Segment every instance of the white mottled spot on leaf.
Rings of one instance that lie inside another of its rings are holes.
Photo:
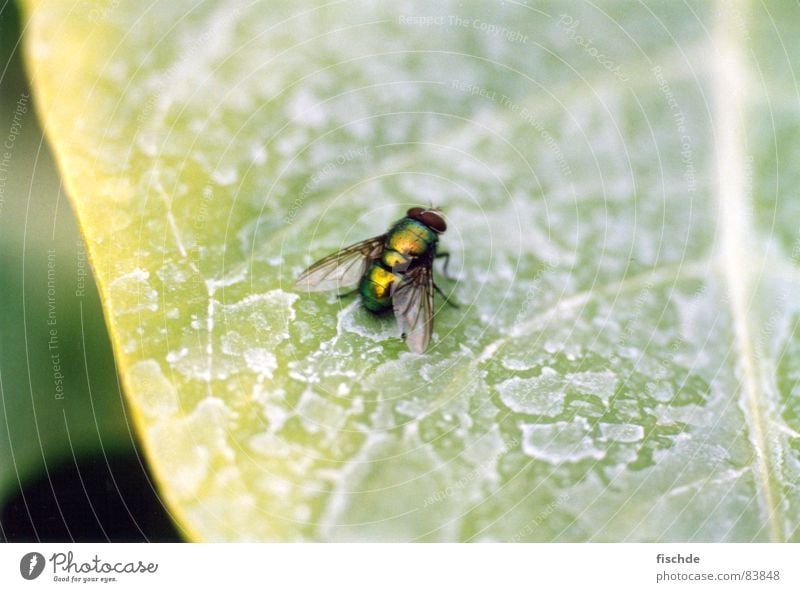
[[[557,416],[562,410],[567,391],[578,394],[599,396],[607,405],[616,388],[616,375],[610,371],[598,372],[579,372],[562,375],[549,367],[544,367],[538,377],[526,378],[513,377],[495,386],[502,401],[511,409],[517,412],[538,415]]]
[[[206,447],[198,443],[190,425],[185,421],[161,422],[150,429],[151,444],[157,452],[157,456],[161,470],[162,479],[166,482],[178,499],[193,499],[208,474],[210,453]]]
[[[258,375],[268,378],[272,377],[274,371],[277,367],[277,360],[274,354],[264,348],[251,348],[244,351],[244,359],[250,369]]]
[[[214,452],[223,456],[230,462],[234,459],[235,453],[227,441],[227,435],[231,430],[233,421],[236,419],[236,415],[223,400],[217,397],[207,397],[200,402],[189,417],[190,423],[198,438],[202,438],[207,447]]]
[[[211,176],[212,180],[218,185],[223,186],[231,185],[236,182],[238,175],[236,168],[231,166],[221,168],[214,171]]]
[[[256,453],[272,459],[285,457],[289,454],[289,450],[284,440],[272,433],[259,433],[250,438],[249,443],[250,448]]]
[[[599,460],[603,458],[606,453],[596,447],[590,433],[589,423],[583,418],[578,418],[571,422],[558,422],[551,424],[522,424],[520,428],[522,433],[522,450],[527,455],[554,464],[592,459]]]
[[[166,262],[157,270],[156,274],[162,282],[175,288],[177,284],[181,284],[189,279],[189,272],[188,268],[173,262]]]
[[[118,314],[128,314],[146,311],[154,312],[158,310],[158,293],[148,282],[150,275],[147,270],[137,268],[130,272],[118,277],[109,284],[110,298]]]
[[[566,379],[567,382],[577,393],[594,395],[600,398],[607,404],[615,391],[617,383],[616,375],[612,372],[607,370],[602,372],[582,372],[567,374]]]
[[[316,127],[322,124],[325,119],[325,112],[319,107],[314,105],[320,101],[310,94],[307,90],[300,88],[294,94],[288,104],[288,116],[301,125],[306,125],[310,127]]]
[[[359,306],[352,306],[344,309],[339,313],[339,326],[342,331],[350,332],[366,338],[372,341],[384,341],[392,339],[399,339],[399,332],[394,319],[388,316],[384,317],[377,317],[371,314]]]
[[[253,163],[257,165],[263,165],[267,160],[267,152],[263,145],[256,144],[251,147],[250,154]]]
[[[600,423],[599,426],[602,439],[629,443],[641,441],[644,436],[644,427],[633,424],[618,424]]]
[[[176,388],[163,373],[159,364],[153,360],[144,360],[132,364],[129,369],[128,380],[129,387],[139,394],[142,411],[153,418],[164,418],[176,413],[179,407],[179,400]]]
[[[320,430],[334,432],[340,429],[346,420],[346,410],[339,405],[328,401],[324,398],[316,394],[311,390],[306,390],[302,395],[297,405],[296,410],[297,414],[303,422],[306,430],[312,433],[319,432]]]
[[[564,379],[554,370],[550,368],[544,368],[540,376],[532,378],[522,378],[514,377],[499,384],[495,387],[502,400],[512,411],[529,414],[551,416],[557,416],[563,409],[565,394]]]
[[[261,294],[252,295],[232,304],[217,304],[209,309],[209,313],[218,318],[219,323],[207,323],[208,319],[194,318],[190,325],[195,331],[185,336],[178,351],[171,354],[170,362],[176,370],[185,376],[197,380],[224,379],[239,373],[256,371],[265,377],[271,377],[277,365],[269,356],[274,348],[289,337],[289,324],[296,317],[292,306],[299,296],[280,290],[274,290]]]
[[[212,468],[217,463],[223,463],[226,467],[235,460],[235,454],[227,439],[236,417],[223,400],[215,397],[208,397],[199,402],[189,416],[177,417],[155,424],[150,431],[150,438],[162,469],[161,476],[170,486],[179,498],[188,499],[194,498],[202,485],[209,476]]]

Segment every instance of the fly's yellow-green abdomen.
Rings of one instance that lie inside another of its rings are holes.
[[[383,312],[391,307],[391,292],[393,283],[399,279],[395,274],[387,270],[377,262],[373,262],[362,278],[359,285],[359,293],[361,294],[363,303],[366,308],[373,312]]]
[[[384,250],[382,254],[381,260],[385,267],[391,269],[402,270],[407,268],[411,260],[410,258],[396,251],[390,250]]]

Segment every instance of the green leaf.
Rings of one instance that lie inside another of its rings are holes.
[[[747,541],[798,540],[799,408],[792,398],[800,351],[794,335],[796,272],[793,178],[797,89],[773,72],[796,56],[797,6],[754,10],[746,3],[693,4],[569,3],[403,3],[339,2],[304,8],[281,2],[236,5],[114,2],[83,13],[56,4],[31,2],[27,45],[37,96],[93,261],[129,402],[154,472],[183,528],[202,540],[316,540]],[[407,352],[390,318],[373,318],[348,299],[296,292],[292,281],[311,260],[382,231],[410,206],[430,203],[443,207],[450,225],[442,244],[452,255],[457,284],[440,281],[464,306],[438,308],[433,345],[424,356]]]

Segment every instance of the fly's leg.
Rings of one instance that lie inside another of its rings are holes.
[[[461,305],[453,299],[449,298],[440,288],[434,281],[433,285],[434,289],[443,297],[446,303],[454,308],[460,308]]]
[[[441,258],[444,259],[444,264],[442,269],[444,277],[449,280],[454,281],[458,278],[453,277],[448,274],[448,268],[450,260],[450,252],[440,252],[435,254],[434,258],[437,259]],[[460,308],[460,304],[453,299],[448,298],[435,282],[433,283],[434,288],[444,299],[446,303],[455,308]]]
[[[450,258],[450,253],[446,252],[441,252],[435,254],[435,259],[443,258],[445,260],[443,268],[443,274],[445,278],[452,281],[458,278],[453,277],[448,274],[448,269]]]

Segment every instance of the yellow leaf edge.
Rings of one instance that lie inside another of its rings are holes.
[[[133,430],[143,451],[157,488],[158,496],[183,539],[188,542],[205,542],[204,538],[183,512],[183,506],[171,493],[161,467],[154,460],[156,456],[151,449],[151,443],[145,435],[147,423],[133,393],[127,370],[130,361],[126,355],[113,320],[114,312],[111,304],[109,283],[100,266],[103,256],[102,249],[93,241],[86,221],[88,202],[92,197],[92,179],[82,171],[77,174],[70,162],[71,131],[63,122],[76,119],[59,117],[60,112],[68,110],[68,102],[58,102],[59,92],[63,82],[69,81],[73,86],[67,94],[76,95],[75,90],[82,88],[73,65],[84,63],[84,55],[97,48],[88,46],[87,39],[103,36],[106,43],[111,42],[107,33],[97,25],[82,35],[67,31],[63,25],[71,19],[66,28],[79,24],[70,14],[62,14],[69,6],[54,5],[38,0],[22,0],[20,6],[23,23],[23,60],[32,91],[36,113],[45,133],[67,196],[77,220],[78,226],[96,282],[101,301],[105,324],[109,334],[117,370],[123,390],[128,416],[132,418]],[[68,42],[70,51],[56,51],[52,62],[42,58],[43,47],[54,45],[54,37]],[[60,16],[62,21],[55,27],[51,21]],[[46,10],[53,10],[54,14],[46,14]],[[80,112],[92,110],[85,107]]]

